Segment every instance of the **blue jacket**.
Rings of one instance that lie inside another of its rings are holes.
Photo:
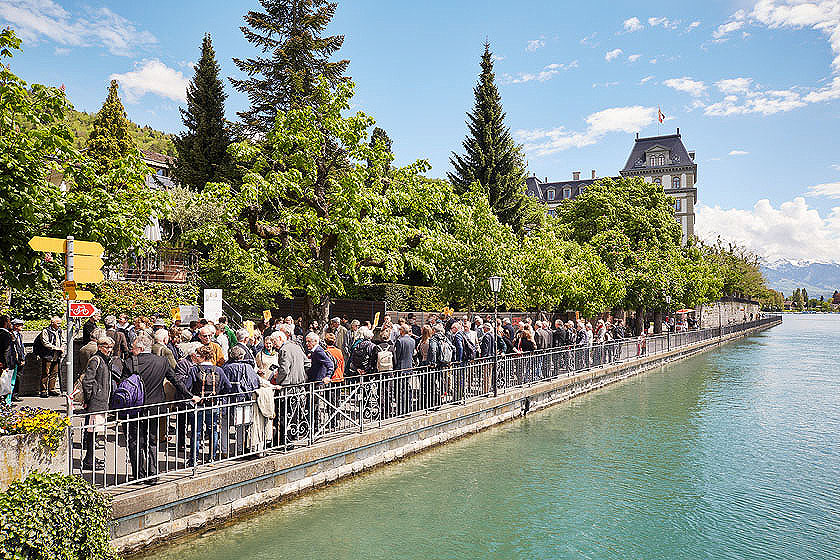
[[[309,372],[308,381],[315,382],[321,382],[325,378],[331,377],[334,371],[335,366],[330,355],[329,357],[323,347],[319,343],[310,353],[311,366]]]

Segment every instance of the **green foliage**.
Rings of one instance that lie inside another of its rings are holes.
[[[714,244],[700,244],[700,249],[706,258],[716,265],[718,274],[722,281],[722,293],[729,295],[742,294],[747,297],[762,298],[768,294],[768,288],[760,266],[760,258],[750,251],[733,243],[728,243],[718,238]],[[807,291],[802,297],[807,298]]]
[[[71,135],[62,122],[66,105],[62,90],[35,84],[29,86],[10,70],[10,64],[3,64],[3,59],[10,58],[20,47],[20,41],[11,29],[0,29],[0,143],[0,219],[0,283],[14,287],[20,287],[47,280],[52,267],[43,261],[43,255],[34,253],[26,244],[31,237],[42,233],[45,227],[62,211],[61,193],[57,185],[49,181],[51,174],[60,176],[65,162],[76,157]]]
[[[102,107],[93,120],[92,129],[86,144],[87,151],[86,156],[94,161],[98,172],[108,172],[115,167],[115,162],[130,155],[136,155],[138,150],[129,133],[129,122],[126,116],[124,108],[118,94],[118,84],[116,80],[112,80],[105,100]]]
[[[100,284],[88,285],[88,289],[94,294],[93,304],[105,315],[112,314],[117,315],[124,312],[132,316],[148,316],[154,314],[169,316],[171,308],[181,305],[197,305],[200,293],[199,288],[193,284],[174,284],[106,281]]]
[[[133,143],[141,150],[172,156],[177,155],[173,141],[174,136],[164,132],[156,130],[147,125],[141,126],[128,120],[128,133]],[[96,113],[89,113],[75,110],[70,104],[65,115],[65,122],[74,137],[74,146],[78,149],[85,147],[93,127],[93,122],[96,117]]]
[[[33,472],[23,481],[14,482],[5,492],[0,493],[0,560],[96,560],[117,558],[110,544],[110,524],[111,512],[110,499],[97,491],[87,482],[78,477]]]
[[[234,58],[234,64],[249,77],[242,79],[230,79],[236,90],[247,94],[251,104],[248,110],[240,113],[246,133],[252,137],[266,134],[274,128],[277,113],[319,102],[323,95],[318,92],[319,79],[325,79],[333,86],[344,79],[343,75],[349,64],[349,60],[330,62],[330,58],[343,44],[344,36],[322,36],[334,15],[337,4],[323,0],[259,0],[264,12],[250,11],[244,16],[246,24],[241,29],[246,39],[268,56],[244,59]]]
[[[230,136],[225,118],[224,102],[227,96],[224,91],[224,87],[219,75],[220,70],[209,34],[204,35],[201,58],[195,67],[195,75],[187,88],[187,109],[180,108],[183,123],[187,130],[175,139],[178,157],[175,173],[181,183],[195,190],[201,190],[207,182],[220,181],[230,177],[233,170],[227,148],[230,143]]]
[[[459,192],[465,192],[474,181],[478,183],[500,221],[511,226],[515,231],[520,232],[540,222],[542,211],[537,202],[525,194],[526,170],[521,148],[515,144],[505,123],[505,114],[502,108],[501,98],[495,83],[492,55],[489,43],[485,43],[481,64],[482,70],[474,90],[475,104],[472,112],[467,113],[467,124],[469,133],[463,143],[464,156],[453,153],[450,161],[455,171],[448,174],[449,179]]]
[[[440,310],[446,306],[437,287],[429,287],[390,283],[355,285],[349,287],[347,296],[356,299],[379,301],[385,301],[387,310],[408,311],[431,311]]]
[[[10,310],[12,316],[26,320],[41,319],[47,319],[54,315],[60,316],[64,313],[65,303],[61,296],[62,290],[58,282],[50,279],[48,283],[43,284],[39,283],[28,284],[19,289],[12,290]]]
[[[68,420],[64,415],[58,412],[41,408],[25,407],[13,407],[4,402],[0,404],[0,436],[20,434],[30,434],[35,436],[41,449],[53,457],[67,434]]]

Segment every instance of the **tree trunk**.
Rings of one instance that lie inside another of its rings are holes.
[[[663,315],[661,311],[655,311],[653,316],[654,326],[654,334],[662,334],[663,319]]]
[[[644,307],[639,307],[636,311],[636,318],[635,335],[640,336],[644,330],[645,324],[645,311]]]
[[[304,297],[303,323],[302,327],[305,333],[312,321],[318,321],[319,326],[322,328],[327,325],[328,321],[331,301],[329,296],[324,296],[319,300],[307,294]]]

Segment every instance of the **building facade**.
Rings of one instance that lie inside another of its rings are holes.
[[[664,192],[673,199],[675,217],[681,226],[683,242],[695,234],[695,207],[697,200],[697,166],[694,160],[695,152],[686,150],[678,128],[676,134],[642,138],[637,134],[629,156],[623,169],[619,172],[621,177],[640,177],[647,182],[662,185]],[[589,177],[581,179],[580,172],[573,172],[570,181],[542,181],[534,175],[526,179],[526,192],[547,206],[549,214],[554,215],[559,204],[568,199],[574,198],[599,179],[594,169]]]

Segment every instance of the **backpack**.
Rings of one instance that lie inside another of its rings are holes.
[[[463,345],[463,361],[468,361],[474,359],[476,355],[476,348],[473,342],[471,337],[465,332],[462,337]]]
[[[145,400],[145,391],[143,382],[140,376],[137,372],[137,360],[136,356],[132,356],[131,365],[131,374],[126,377],[118,383],[116,388],[111,395],[110,404],[110,408],[119,410],[121,409],[134,408],[142,406]],[[122,413],[122,417],[135,417],[139,414],[137,410]]]
[[[43,357],[46,349],[43,342],[42,333],[39,333],[35,339],[33,343],[33,352],[39,357]]]
[[[366,372],[370,372],[370,359],[372,344],[369,340],[362,340],[352,348],[350,361],[353,367],[358,370],[363,370]]]
[[[377,372],[384,372],[393,370],[393,352],[384,349],[379,351],[377,355],[377,359],[376,368]]]
[[[440,342],[440,362],[443,364],[450,364],[455,360],[455,356],[456,350],[454,345],[448,338],[444,336]]]

